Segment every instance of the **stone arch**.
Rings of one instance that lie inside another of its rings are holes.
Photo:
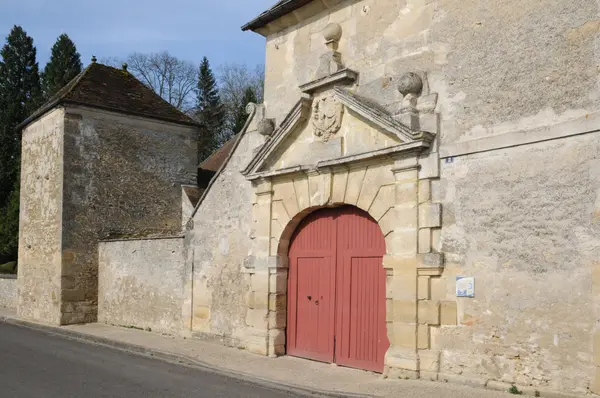
[[[368,213],[378,224],[385,238],[386,252],[382,263],[386,273],[386,322],[390,347],[385,358],[386,374],[404,377],[419,377],[419,364],[429,346],[429,328],[440,324],[440,311],[438,303],[429,301],[429,279],[441,276],[443,257],[433,249],[433,234],[441,225],[441,206],[431,200],[431,175],[422,171],[417,153],[407,153],[399,156],[378,158],[314,171],[297,172],[279,175],[254,181],[255,191],[254,207],[256,228],[257,254],[256,267],[248,270],[251,275],[251,286],[248,325],[252,343],[249,350],[271,356],[285,355],[287,318],[288,253],[291,238],[296,228],[305,217],[318,209],[343,205],[352,205]],[[435,353],[427,370],[435,373]]]

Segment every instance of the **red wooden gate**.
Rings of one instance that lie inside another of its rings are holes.
[[[366,213],[354,207],[346,206],[338,208],[319,210],[308,216],[298,227],[292,239],[289,252],[290,264],[288,299],[288,354],[301,357],[379,372],[383,371],[385,353],[389,345],[386,328],[385,291],[385,271],[382,265],[382,258],[385,253],[385,240],[377,223]]]

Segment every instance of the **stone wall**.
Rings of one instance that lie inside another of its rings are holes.
[[[599,10],[597,0],[581,0],[573,2],[558,2],[554,0],[485,2],[473,0],[344,0],[323,2],[314,1],[291,14],[274,22],[261,31],[267,38],[265,103],[269,117],[277,118],[278,124],[302,93],[298,86],[311,80],[319,64],[319,58],[326,51],[321,31],[330,22],[339,23],[344,31],[339,48],[345,66],[360,73],[356,91],[393,109],[402,98],[396,87],[398,76],[407,71],[428,71],[431,91],[440,93],[439,110],[442,115],[442,144],[508,132],[517,128],[548,125],[582,115],[598,107],[597,66],[600,55],[597,44]]]
[[[18,285],[19,283],[18,314],[22,317],[48,323],[60,324],[59,312],[61,299],[61,259],[63,160],[63,143],[64,109],[55,109],[27,127],[22,133],[19,248]]]
[[[256,120],[254,120],[241,140],[237,149],[222,173],[218,176],[192,219],[191,229],[185,234],[188,248],[186,266],[186,297],[190,297],[184,307],[184,319],[191,320],[191,332],[196,335],[219,338],[227,345],[241,346],[245,344],[245,332],[247,327],[245,302],[249,288],[250,277],[242,271],[245,264],[254,262],[256,258],[254,225],[252,221],[254,192],[251,185],[240,172],[252,158],[254,149],[264,142],[264,138],[256,132]]]
[[[181,184],[194,184],[196,177],[195,157],[196,149],[194,128],[77,107],[68,109],[66,116],[64,145],[65,159],[64,171],[65,179],[63,192],[62,281],[62,323],[95,322],[97,313],[98,266],[97,261],[97,241],[101,239],[165,236],[181,233],[182,224],[182,193]]]
[[[162,333],[179,334],[183,331],[182,314],[184,274],[183,237],[100,242],[98,250],[99,263],[98,302],[98,322],[127,327],[135,327]]]
[[[16,276],[12,275],[0,275],[0,308],[16,309],[18,300],[17,293],[17,280]]]
[[[592,351],[595,326],[593,271],[597,269],[600,256],[600,225],[599,221],[600,185],[600,149],[597,132],[558,140],[458,157],[442,164],[442,181],[434,189],[434,196],[443,202],[444,213],[441,246],[446,255],[446,270],[441,278],[432,282],[432,300],[443,300],[455,297],[455,276],[475,276],[476,295],[474,299],[458,298],[458,326],[432,329],[432,348],[441,351],[441,372],[581,393],[585,393],[593,380],[595,369]]]

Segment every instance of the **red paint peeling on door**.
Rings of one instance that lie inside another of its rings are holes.
[[[301,357],[379,372],[383,371],[385,353],[389,346],[386,327],[385,294],[385,271],[382,265],[382,259],[385,252],[385,240],[377,223],[366,213],[354,207],[346,206],[338,208],[319,210],[308,216],[298,227],[292,239],[289,252],[290,264],[288,299],[288,354]]]

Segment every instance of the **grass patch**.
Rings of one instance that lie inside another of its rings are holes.
[[[515,385],[513,385],[509,388],[508,392],[511,394],[516,395],[523,395],[523,392],[518,389]]]
[[[0,265],[0,274],[16,274],[17,272],[17,262],[15,261],[14,261],[6,263]]]

